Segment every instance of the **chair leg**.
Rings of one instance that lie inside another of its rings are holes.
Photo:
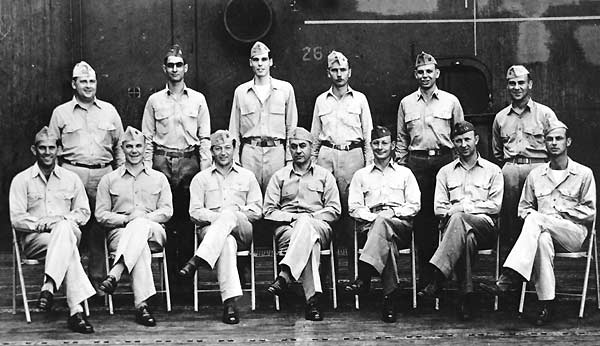
[[[277,262],[277,251],[275,237],[274,235],[272,239],[273,257],[273,265],[274,279],[277,279],[278,272],[277,271],[278,267]],[[280,296],[275,295],[274,299],[275,303],[275,308],[278,312],[280,310],[279,297]]]
[[[589,279],[589,276],[591,265],[593,245],[593,239],[590,239],[590,241],[587,253],[586,260],[586,266],[583,286],[581,296],[581,300],[578,318],[582,319],[584,315],[585,303],[587,293]]]
[[[19,281],[21,288],[21,292],[23,303],[25,315],[27,323],[31,323],[31,319],[26,291],[26,289],[23,272],[21,260],[20,252],[18,248],[18,244],[16,238],[16,234],[13,228],[13,248],[15,252],[15,259],[19,277]]]
[[[114,312],[113,299],[112,294],[106,294],[105,297],[105,301],[108,306],[109,314],[113,316]],[[104,245],[105,259],[105,263],[107,272],[107,276],[110,269],[109,256],[108,248],[107,244],[107,240],[105,239]]]
[[[86,298],[83,302],[84,312],[86,317],[89,317],[90,315],[90,311],[88,301]]]
[[[198,271],[196,270],[194,274],[193,281],[193,293],[194,311],[198,313]],[[196,230],[194,230],[194,250],[195,252],[198,246],[198,236]]]
[[[333,304],[333,308],[337,310],[337,284],[335,268],[335,255],[333,241],[331,241],[330,244],[330,256],[331,276],[332,286]]]
[[[499,280],[500,270],[500,237],[498,232],[496,247],[496,256],[495,277],[495,281]],[[499,306],[499,299],[498,295],[494,295],[494,311],[497,311]]]
[[[413,309],[417,309],[417,289],[416,268],[416,261],[415,244],[414,233],[412,234],[411,243],[411,264],[412,286],[412,295]]]
[[[358,246],[358,238],[357,231],[355,228],[354,237],[354,254],[353,258],[354,270],[354,277],[356,281],[358,278],[358,259],[359,255]],[[359,310],[359,295],[355,294],[354,298],[355,302],[355,306],[356,310]]]
[[[256,310],[256,293],[255,272],[255,268],[254,247],[254,243],[252,240],[250,248],[250,257],[251,285],[251,310],[254,311]]]
[[[163,247],[162,269],[162,272],[163,280],[165,287],[165,292],[166,304],[167,312],[171,312],[171,302],[170,287],[169,278],[168,267],[167,262],[166,251]]]
[[[596,285],[597,301],[598,309],[600,309],[600,282],[598,266],[598,257],[597,240],[595,230],[593,231],[593,235],[594,255],[595,273]]]
[[[16,296],[17,274],[18,276],[17,270],[15,249],[13,245],[12,252],[12,315],[16,314]]]
[[[521,314],[523,313],[524,305],[526,290],[527,282],[523,282],[522,284],[522,288],[520,298],[519,306],[518,310],[519,314]]]

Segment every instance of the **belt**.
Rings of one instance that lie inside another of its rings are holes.
[[[543,163],[547,162],[547,159],[543,158],[530,158],[518,156],[516,157],[508,158],[506,162],[510,162],[516,164],[526,164],[539,163]]]
[[[175,150],[155,149],[154,152],[155,155],[166,156],[172,158],[190,158],[195,156],[197,152],[196,147],[192,148],[194,149]]]
[[[446,148],[442,149],[438,149],[420,150],[413,150],[409,152],[412,155],[421,156],[425,157],[440,156],[448,154],[450,154],[451,150]]]
[[[374,213],[376,213],[385,210],[392,210],[394,209],[390,206],[386,205],[377,205],[375,206],[370,208],[370,211]]]
[[[354,141],[350,142],[347,144],[334,144],[329,141],[321,141],[321,145],[337,150],[346,151],[348,151],[352,150],[356,148],[362,148],[364,142],[362,141]]]
[[[264,147],[275,147],[280,145],[283,144],[283,140],[278,138],[268,137],[246,137],[241,139],[242,144],[247,144],[255,146]]]
[[[65,159],[61,159],[63,163],[66,163],[73,166],[81,167],[91,169],[100,169],[106,167],[110,165],[109,163],[89,164],[72,161]]]

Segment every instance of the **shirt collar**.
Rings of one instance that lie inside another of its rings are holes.
[[[171,91],[168,87],[168,84],[166,84],[165,89],[166,94],[169,96],[173,93]],[[188,93],[188,88],[185,82],[182,91],[183,93],[187,95]]]
[[[291,174],[295,174],[300,176],[303,174],[301,174],[294,169],[294,166],[292,161],[289,165],[290,172],[289,172],[291,177]],[[306,173],[304,174],[311,173],[309,174],[314,174],[314,162],[311,160],[308,168]]]
[[[241,167],[234,162],[232,166],[230,171],[236,171],[234,172],[239,173],[239,168]],[[211,174],[216,172],[217,170],[217,166],[213,163],[210,167]]]
[[[269,78],[269,84],[272,90],[273,89],[278,89],[278,85],[275,79],[273,79],[270,75]],[[255,86],[255,82],[254,77],[249,83],[247,91],[252,90]]]
[[[480,154],[477,151],[477,158],[474,166],[473,167],[478,165],[479,166],[483,168],[483,166],[481,162],[482,158]],[[454,161],[454,163],[453,167],[455,168],[458,166],[460,166],[466,169],[468,169],[467,168],[463,166],[462,161],[461,163],[460,158],[456,158]]]
[[[37,162],[32,166],[31,174],[31,178],[34,178],[38,176],[38,175],[44,179],[45,179],[41,170]],[[52,171],[52,175],[56,176],[60,180],[62,176],[62,172],[60,171],[61,167],[57,165],[56,165]]]
[[[125,173],[129,173],[130,175],[135,176],[134,174],[127,169],[127,165],[126,164],[122,164],[117,170],[118,175],[122,177]],[[150,172],[151,168],[149,164],[145,163],[143,164],[143,168],[141,172],[143,172],[147,175],[150,175]]]
[[[525,110],[529,109],[529,111],[532,111],[534,106],[534,102],[531,97],[530,97],[524,109]],[[523,113],[524,112],[519,113],[513,108],[513,104],[511,102],[510,107],[509,116],[511,112],[512,113],[519,114],[519,115]]]
[[[569,158],[568,159],[567,167],[566,169],[570,175],[575,175],[579,174],[579,172],[574,161]],[[548,171],[550,168],[550,162],[548,162],[544,164],[543,169],[541,174],[543,175],[547,175]]]
[[[437,87],[437,85],[434,85],[433,90],[432,97],[439,99],[439,90]],[[423,95],[421,91],[421,88],[419,87],[416,92],[417,100],[422,99],[423,97]]]
[[[342,97],[349,94],[353,96],[353,94],[354,90],[348,84],[348,89],[347,91]],[[332,86],[328,89],[327,94],[328,96],[332,96],[335,97],[334,93],[333,92],[333,86]]]
[[[390,160],[390,161],[386,167],[384,167],[384,170],[389,167],[390,168],[395,171],[397,170],[397,164],[392,160]],[[369,172],[371,172],[375,170],[379,170],[382,171],[374,164],[376,163],[372,163],[370,167]]]
[[[79,107],[86,110],[89,108],[87,108],[77,100],[76,96],[73,96],[72,102],[73,104],[73,109],[75,109],[75,107]],[[97,101],[97,99],[95,96],[92,104],[101,109],[103,109],[102,108]]]

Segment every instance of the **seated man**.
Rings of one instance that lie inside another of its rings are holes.
[[[330,224],[339,218],[341,208],[338,190],[334,176],[324,168],[312,163],[311,154],[313,139],[312,134],[303,128],[295,128],[289,134],[288,148],[292,156],[292,163],[278,170],[272,177],[267,187],[264,204],[265,218],[277,224],[274,234],[278,249],[287,251],[280,264],[281,269],[277,278],[267,289],[270,294],[277,295],[281,294],[293,280],[302,279],[306,302],[305,316],[307,320],[319,321],[323,319],[319,301],[322,290],[319,269],[321,248],[329,246],[332,230]]]
[[[104,292],[112,295],[125,269],[130,273],[136,311],[135,322],[147,326],[156,326],[156,321],[148,307],[147,300],[156,293],[151,266],[151,245],[161,248],[166,244],[166,233],[162,225],[170,219],[173,213],[172,196],[169,184],[165,175],[144,163],[145,141],[144,135],[137,129],[128,126],[120,141],[125,157],[125,164],[104,176],[98,185],[95,215],[100,224],[110,229],[107,234],[109,252],[114,255],[113,265],[106,279],[98,286]]]
[[[371,278],[377,272],[382,278],[384,300],[382,314],[382,320],[386,322],[395,322],[396,316],[393,300],[393,294],[398,286],[396,269],[391,256],[398,256],[398,248],[410,247],[412,231],[412,219],[418,212],[420,208],[420,190],[415,177],[409,169],[393,162],[392,157],[395,145],[388,128],[381,126],[376,126],[372,131],[370,144],[374,155],[374,163],[358,170],[354,175],[349,188],[349,207],[350,215],[357,220],[360,226],[358,231],[361,243],[366,238],[362,252],[359,258],[358,277],[353,283],[345,287],[346,292],[358,294],[369,290]]]
[[[68,327],[75,332],[84,333],[93,333],[93,328],[83,313],[82,302],[95,294],[95,290],[91,284],[81,264],[78,246],[81,236],[80,227],[86,224],[90,217],[89,203],[83,184],[77,175],[55,164],[58,147],[58,138],[50,133],[46,126],[35,135],[35,144],[30,147],[37,163],[15,176],[10,187],[9,199],[11,223],[20,236],[24,256],[30,258],[45,258],[44,279],[38,303],[40,310],[49,311],[53,301],[53,296],[64,281],[66,288],[66,295],[70,313],[68,320]]]
[[[460,284],[461,296],[458,313],[462,320],[471,319],[473,285],[471,271],[479,248],[493,245],[497,235],[493,219],[500,211],[503,194],[503,176],[499,167],[481,157],[476,148],[479,138],[472,123],[464,121],[455,124],[451,136],[458,158],[441,168],[437,175],[434,199],[434,213],[442,219],[443,236],[438,248],[429,262],[433,273],[433,280],[418,293],[419,296],[437,296],[438,291],[445,280],[451,277],[452,272],[455,272]]]
[[[253,232],[252,223],[262,217],[262,196],[259,184],[252,172],[234,163],[233,158],[236,143],[228,131],[218,130],[210,136],[213,166],[197,174],[193,179],[190,186],[190,205],[189,212],[193,222],[202,227],[199,234],[201,241],[194,255],[178,273],[184,277],[192,277],[199,266],[216,269],[224,308],[222,321],[227,324],[238,324],[239,320],[235,300],[243,294],[237,267],[237,248],[248,249],[252,241]]]
[[[544,325],[550,320],[552,303],[555,297],[555,279],[553,267],[554,250],[556,245],[561,251],[575,252],[580,250],[591,229],[596,212],[596,192],[595,181],[591,169],[576,162],[569,158],[567,152],[571,142],[567,127],[561,121],[555,121],[545,132],[545,145],[551,162],[532,169],[525,182],[518,208],[519,217],[525,219],[521,233],[503,265],[503,271],[498,281],[492,285],[482,284],[482,288],[493,294],[503,294],[520,287],[523,280],[534,279],[537,295],[542,305],[536,320],[536,325]]]

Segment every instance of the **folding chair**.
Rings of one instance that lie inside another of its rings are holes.
[[[330,260],[331,285],[332,295],[333,308],[337,310],[337,284],[335,268],[335,255],[333,239],[331,239],[329,249],[323,249],[319,252],[321,256],[329,256]],[[285,252],[277,249],[277,244],[274,234],[272,238],[273,254],[273,265],[274,277],[276,280],[279,272],[278,258],[281,258],[285,256]],[[280,311],[279,296],[275,295],[275,310]]]
[[[410,248],[398,249],[398,253],[401,255],[411,255],[411,266],[412,288],[412,303],[413,309],[417,309],[417,293],[416,268],[415,245],[414,230],[411,234],[411,244]],[[355,221],[354,234],[354,268],[355,280],[358,279],[358,258],[362,251],[358,246],[358,225]],[[400,282],[398,271],[398,267],[396,261],[396,257],[392,255],[391,257],[394,268],[395,278],[398,283]],[[355,307],[358,311],[360,305],[359,302],[359,296],[357,293],[355,296]]]
[[[485,249],[479,249],[477,252],[478,255],[485,255],[490,256],[495,254],[496,259],[495,264],[495,276],[494,281],[498,280],[500,273],[500,231],[499,227],[498,218],[494,218],[494,227],[496,231],[496,243],[493,248]],[[440,220],[439,236],[439,240],[438,244],[442,241],[443,233],[443,226]],[[493,310],[496,311],[498,310],[498,303],[499,299],[496,294],[494,297],[494,306]],[[435,302],[435,310],[439,310],[439,297],[436,297]]]
[[[598,267],[598,260],[596,232],[595,228],[596,222],[594,218],[593,226],[588,241],[587,251],[571,252],[555,252],[555,258],[569,258],[573,259],[580,258],[586,258],[586,266],[584,275],[584,279],[582,291],[580,294],[568,293],[555,293],[557,295],[581,297],[579,313],[578,317],[582,319],[584,315],[585,303],[587,293],[590,269],[592,258],[594,261],[595,267],[596,289],[598,309],[600,309],[600,281]],[[522,285],[519,307],[519,314],[523,313],[525,297],[525,293],[537,293],[534,291],[527,291],[527,282],[525,281]],[[592,249],[593,251],[593,258],[592,255]],[[582,245],[582,251],[584,248]]]
[[[45,261],[38,259],[32,259],[22,258],[20,251],[20,244],[15,229],[11,227],[13,240],[13,277],[12,294],[13,314],[16,314],[17,286],[17,279],[19,280],[19,284],[21,288],[21,295],[23,302],[24,310],[27,323],[31,323],[31,318],[30,314],[29,303],[37,301],[28,299],[26,289],[23,270],[23,265],[30,266],[39,265],[43,265]],[[87,300],[84,300],[84,310],[86,316],[90,316],[89,308]]]
[[[250,288],[243,288],[242,291],[251,293],[251,309],[253,312],[256,308],[256,293],[255,272],[255,268],[254,264],[255,260],[254,245],[253,239],[250,245],[250,250],[243,250],[236,253],[237,257],[250,257],[251,283]],[[196,271],[194,278],[194,311],[198,312],[198,294],[208,292],[220,292],[220,289],[198,289],[198,272]],[[198,233],[201,228],[196,225],[194,235],[194,252],[198,247]]]
[[[170,287],[167,263],[166,252],[164,245],[161,249],[150,247],[152,260],[159,260],[161,289],[156,291],[156,293],[165,293],[166,308],[167,312],[171,312],[171,308]],[[107,275],[110,269],[110,259],[114,260],[108,250],[108,238],[105,237],[104,247]],[[109,314],[114,314],[113,297],[117,292],[112,293],[114,294],[107,294],[108,305],[109,309]],[[118,294],[134,294],[130,291],[128,292],[118,292]]]

